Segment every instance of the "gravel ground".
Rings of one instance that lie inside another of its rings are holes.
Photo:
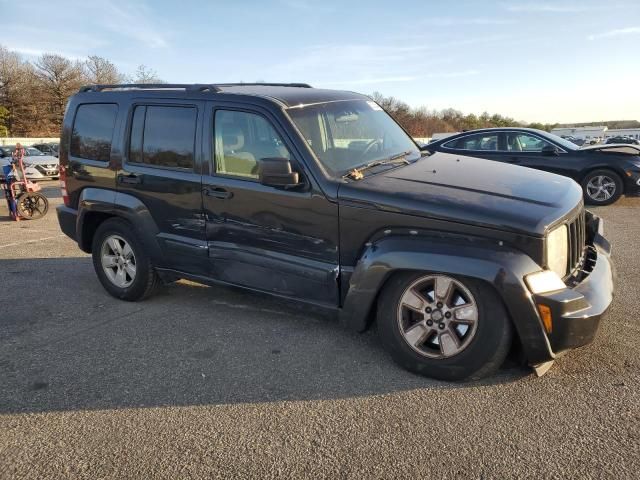
[[[184,281],[166,288],[143,303],[123,303],[108,296],[97,282],[90,259],[59,231],[53,209],[43,220],[17,223],[7,221],[4,204],[0,213],[0,478],[268,478],[412,478],[425,475],[441,478],[636,478],[640,469],[640,299],[638,286],[640,221],[640,199],[626,199],[599,211],[613,245],[618,277],[615,305],[593,344],[565,355],[542,379],[512,364],[481,383],[450,384],[417,377],[395,366],[381,348],[373,331],[362,335],[345,332],[332,318],[269,298],[226,288],[209,288]],[[45,188],[53,206],[61,201],[56,187]]]

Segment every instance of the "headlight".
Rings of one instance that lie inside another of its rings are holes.
[[[546,261],[548,268],[554,272],[560,277],[564,277],[567,273],[568,259],[568,229],[566,225],[562,225],[549,233],[547,239]]]
[[[525,276],[525,280],[531,292],[535,294],[540,294],[564,289],[566,286],[558,274],[550,270],[545,270]]]

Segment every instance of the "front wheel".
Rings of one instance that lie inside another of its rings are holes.
[[[585,201],[592,205],[608,205],[613,203],[619,199],[623,192],[623,184],[619,175],[612,171],[608,170],[596,170],[588,174],[582,182],[582,186],[584,194]]]
[[[509,351],[512,340],[512,327],[501,300],[490,285],[474,279],[439,274],[409,272],[395,275],[386,283],[378,304],[378,330],[383,344],[397,363],[410,371],[442,380],[462,380],[477,379],[491,374],[500,367]]]

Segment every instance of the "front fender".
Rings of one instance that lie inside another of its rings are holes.
[[[548,360],[551,350],[531,295],[524,283],[524,276],[541,269],[532,259],[520,251],[496,241],[461,237],[440,237],[434,238],[406,236],[402,237],[386,237],[368,246],[359,260],[349,281],[349,287],[340,314],[341,321],[349,328],[356,331],[365,331],[370,313],[379,293],[387,279],[395,272],[406,271],[424,271],[476,278],[490,283],[501,297],[517,331],[528,359],[532,363],[539,363]]]

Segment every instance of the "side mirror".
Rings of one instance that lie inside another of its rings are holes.
[[[545,155],[551,156],[555,156],[559,154],[559,152],[558,148],[552,145],[547,145],[542,148],[542,154]]]
[[[285,158],[277,157],[263,158],[258,161],[258,172],[259,180],[261,184],[275,187],[279,187],[287,189],[297,187],[301,185],[299,181],[299,174],[293,171],[290,160]]]

